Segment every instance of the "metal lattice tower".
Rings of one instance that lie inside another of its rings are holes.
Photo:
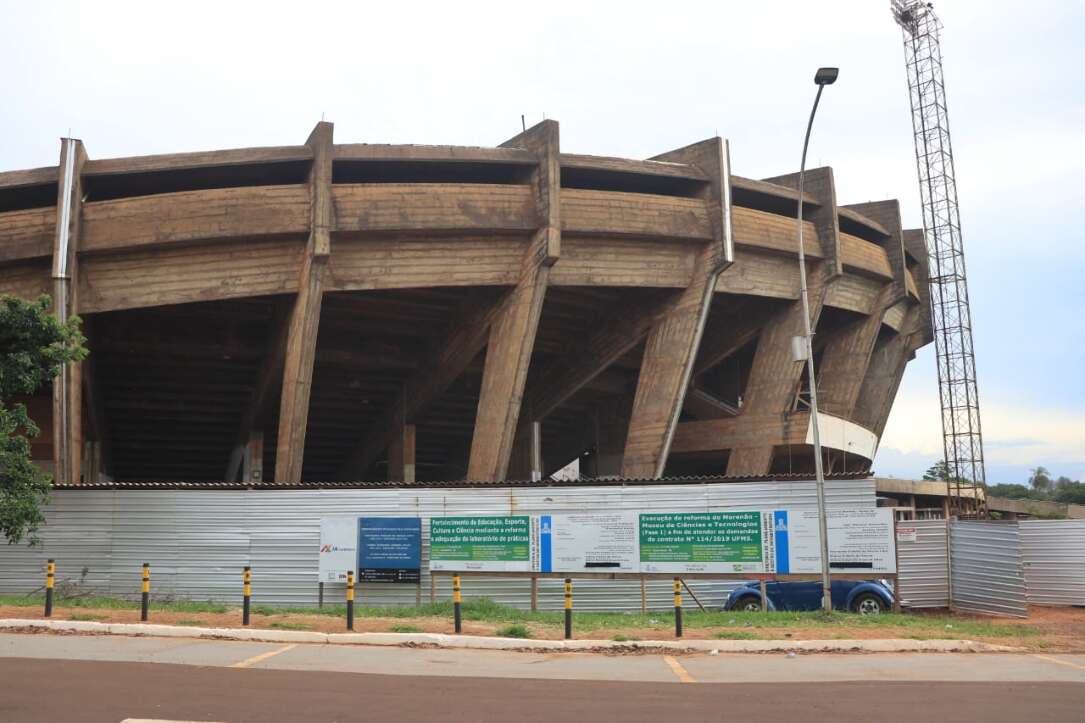
[[[925,233],[929,259],[931,308],[936,353],[951,512],[961,516],[986,516],[986,484],[970,310],[940,44],[941,25],[930,3],[916,0],[891,0],[894,19],[902,27]]]

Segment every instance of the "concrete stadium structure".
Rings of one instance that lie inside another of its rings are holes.
[[[106,480],[474,480],[539,479],[580,457],[585,475],[636,478],[704,474],[743,476],[810,472],[813,464],[804,366],[792,360],[791,339],[802,331],[797,260],[797,174],[756,181],[730,174],[727,143],[717,137],[642,161],[560,153],[558,123],[547,120],[495,148],[333,143],[333,125],[320,122],[304,145],[115,159],[89,159],[80,141],[64,142],[58,166],[0,174],[0,292],[31,298],[43,293],[83,320],[92,355],[27,405],[44,431],[33,451],[61,483]],[[931,339],[923,233],[903,230],[896,200],[838,206],[830,167],[807,171],[804,211],[826,464],[832,473],[868,470],[907,361]]]

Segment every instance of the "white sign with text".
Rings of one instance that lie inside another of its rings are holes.
[[[346,582],[348,571],[354,571],[357,561],[358,517],[321,517],[320,531],[319,582]]]
[[[831,573],[849,573],[892,574],[896,572],[896,561],[894,531],[894,514],[891,508],[869,509],[830,509],[827,514],[828,539]],[[772,571],[778,574],[804,574],[821,572],[819,520],[816,510],[796,511],[777,510],[773,512],[773,534],[766,541],[772,553],[765,555],[772,562]]]

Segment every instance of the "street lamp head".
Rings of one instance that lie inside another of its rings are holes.
[[[818,69],[815,75],[814,81],[817,85],[821,86],[833,84],[836,80],[838,76],[839,69],[831,67],[824,67]]]

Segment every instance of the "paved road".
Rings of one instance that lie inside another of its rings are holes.
[[[1085,703],[1085,656],[893,654],[889,655],[771,655],[611,656],[313,645],[292,645],[172,639],[0,634],[0,721],[118,721],[141,718],[194,721],[308,721],[390,720],[553,721],[557,720],[634,721],[740,720],[753,716],[760,722],[831,719],[835,721],[915,721],[919,719],[958,721],[1081,721]]]

